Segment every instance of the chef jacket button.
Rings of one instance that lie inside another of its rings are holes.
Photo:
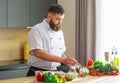
[[[62,39],[60,38],[59,38],[60,40]]]
[[[62,49],[61,47],[60,49]]]
[[[54,38],[49,38],[52,39]]]

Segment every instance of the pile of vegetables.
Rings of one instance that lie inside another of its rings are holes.
[[[39,72],[36,77],[37,81],[43,81],[43,83],[65,83],[67,81],[72,81],[74,78],[74,76],[73,76],[69,74],[68,74],[54,73],[54,74],[50,72],[43,72],[45,73]]]
[[[89,60],[88,60],[86,66],[89,70],[89,74],[93,76],[97,76],[110,75],[118,75],[119,73],[119,69],[114,67],[110,64],[109,63],[103,64],[104,63],[98,60],[97,61]]]
[[[47,72],[45,73],[44,73],[43,77],[44,75],[44,82],[47,83],[63,83],[62,80],[62,76],[60,80],[56,75],[51,74],[53,73]]]

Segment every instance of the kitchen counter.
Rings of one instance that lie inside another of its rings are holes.
[[[27,61],[21,60],[11,60],[9,61],[0,61],[0,71],[10,70],[11,69],[15,69],[26,68],[30,67],[27,65]]]
[[[27,61],[19,60],[13,60],[9,61],[0,61],[0,80],[3,79],[8,79],[12,78],[25,77],[27,74],[27,70],[28,72],[29,66],[27,65]]]
[[[0,73],[1,71],[0,76],[0,83],[41,83],[43,82],[38,82],[35,77],[36,76],[26,77],[26,71],[28,70],[23,71],[22,69],[26,69],[30,67],[27,66],[27,62],[25,61],[20,60],[17,60],[13,61],[1,61],[0,64]],[[66,82],[67,83],[119,83],[120,81],[120,75],[116,76],[100,76],[102,77],[96,76],[92,76],[86,75],[88,76],[84,77],[77,78],[72,81]],[[22,76],[19,76],[18,77],[13,74],[17,74],[20,70],[21,72],[18,74],[20,75],[21,73],[22,72],[24,73],[24,76],[21,75]],[[10,73],[11,72],[12,75],[13,75],[15,76],[12,77],[8,77],[10,76]],[[10,72],[9,72],[6,70],[10,70],[10,71]],[[2,78],[3,75],[5,79]],[[3,73],[3,72],[5,72],[4,76]]]
[[[91,76],[87,75],[89,76],[77,78],[72,81],[66,82],[67,83],[119,83],[120,81],[120,75],[116,76],[100,76],[102,77],[96,76]],[[24,77],[12,79],[0,80],[0,83],[41,83],[43,82],[38,82],[35,77],[36,76],[33,76],[29,77]]]

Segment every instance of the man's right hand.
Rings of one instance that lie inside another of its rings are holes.
[[[71,57],[67,57],[63,59],[65,60],[62,62],[63,64],[74,65],[77,63],[77,59],[76,61],[75,59]]]

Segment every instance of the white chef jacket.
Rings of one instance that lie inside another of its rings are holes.
[[[33,50],[37,49],[41,49],[46,51],[57,56],[60,56],[61,58],[62,54],[63,53],[64,53],[66,49],[65,45],[64,38],[62,30],[56,31],[52,30],[49,25],[44,18],[43,22],[40,23],[36,25],[32,28],[28,34],[28,41],[30,49],[29,57],[28,62],[29,65],[32,66],[40,68],[52,70],[56,70],[56,67],[60,65],[60,63],[47,61],[39,58],[35,56],[34,55]]]

